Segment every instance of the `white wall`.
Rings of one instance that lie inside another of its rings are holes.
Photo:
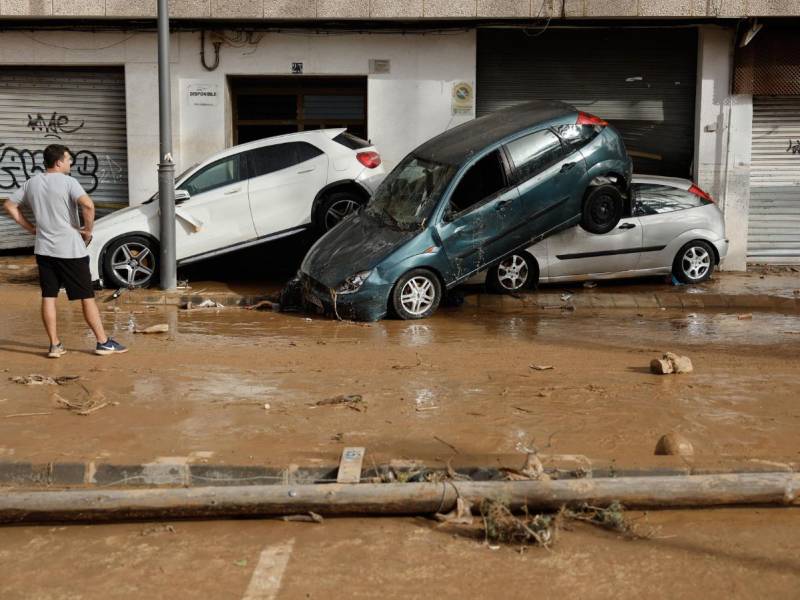
[[[257,46],[238,47],[223,46],[220,53],[220,66],[210,73],[200,65],[200,33],[183,32],[171,35],[174,157],[178,171],[230,145],[230,108],[227,99],[227,75],[289,75],[291,62],[303,62],[305,75],[368,75],[369,59],[390,59],[391,74],[368,77],[368,135],[380,150],[388,169],[418,144],[447,129],[473,117],[451,115],[451,91],[453,82],[464,81],[475,84],[476,37],[474,32],[439,34],[289,34],[267,33]],[[53,66],[117,65],[125,68],[130,203],[139,204],[157,190],[158,136],[158,97],[156,37],[153,33],[121,32],[4,32],[0,38],[0,65]],[[190,83],[217,84],[221,96],[217,106],[191,106],[185,90]],[[213,56],[212,46],[207,44],[207,60]]]
[[[749,200],[749,180],[752,113],[752,99],[748,96],[731,96],[733,31],[715,26],[703,26],[699,30],[696,112],[695,161],[695,178],[699,186],[707,191],[717,200],[724,211],[727,235],[731,243],[728,256],[723,266],[724,270],[745,270],[746,258]]]
[[[305,75],[368,75],[369,59],[390,59],[391,74],[368,76],[368,135],[381,152],[387,167],[391,167],[417,145],[448,128],[471,118],[467,116],[451,117],[451,84],[460,81],[475,82],[475,33],[442,35],[323,34],[267,34],[257,47],[221,48],[219,68],[212,72],[205,71],[199,62],[199,33],[180,33],[181,60],[174,73],[180,80],[180,159],[182,164],[188,165],[226,146],[230,140],[225,128],[230,126],[229,108],[222,97],[217,106],[190,106],[185,89],[191,83],[216,84],[221,93],[226,87],[226,77],[230,75],[290,75],[291,62],[303,62]],[[210,63],[209,44],[206,55]]]

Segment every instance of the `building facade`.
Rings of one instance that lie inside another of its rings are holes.
[[[800,16],[800,3],[741,0],[296,0],[175,0],[170,3],[174,149],[178,172],[228,146],[265,136],[318,127],[345,127],[377,144],[389,169],[420,142],[469,119],[530,98],[562,99],[608,120],[621,130],[638,172],[692,178],[718,200],[725,213],[731,247],[726,269],[741,270],[749,262],[798,262],[800,255],[800,91],[796,88],[793,16]],[[52,0],[0,0],[0,197],[41,169],[41,149],[59,139],[76,153],[74,172],[104,211],[145,201],[157,190],[158,134],[158,91],[154,1],[89,0],[68,5]],[[18,247],[32,242],[5,220],[0,222],[0,247]]]

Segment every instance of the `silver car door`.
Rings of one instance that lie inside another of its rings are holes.
[[[579,226],[572,227],[548,238],[548,250],[550,262],[549,276],[553,278],[582,275],[631,271],[637,268],[642,247],[642,228],[638,217],[626,217],[621,220],[615,229],[605,234],[598,235],[589,233]]]
[[[670,267],[675,256],[667,256],[664,252],[673,240],[685,232],[695,228],[703,228],[705,221],[701,212],[692,208],[697,205],[697,199],[686,191],[672,186],[651,184],[635,186],[635,213],[639,215],[643,231],[643,251],[639,265],[639,269],[650,269]]]

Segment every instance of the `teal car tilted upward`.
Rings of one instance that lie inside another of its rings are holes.
[[[558,101],[532,101],[476,119],[433,138],[413,151],[385,178],[366,207],[331,230],[312,247],[302,263],[299,274],[306,306],[342,318],[373,321],[391,312],[406,320],[428,317],[436,310],[445,290],[455,286],[514,252],[576,223],[595,234],[613,230],[624,211],[632,167],[619,134],[604,121]]]

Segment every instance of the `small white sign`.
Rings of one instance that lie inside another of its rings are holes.
[[[218,84],[189,84],[187,87],[187,91],[190,105],[197,106],[218,106]]]

